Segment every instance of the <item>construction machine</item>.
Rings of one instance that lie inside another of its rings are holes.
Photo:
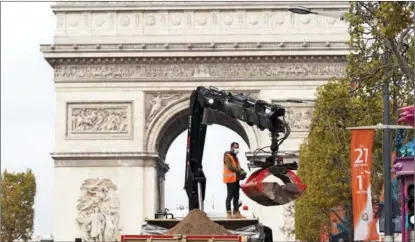
[[[296,199],[305,191],[306,187],[294,172],[298,167],[297,163],[284,163],[282,158],[278,156],[278,151],[281,144],[290,135],[290,127],[284,119],[285,113],[284,107],[261,100],[255,99],[244,94],[236,94],[213,87],[208,88],[199,86],[191,94],[190,99],[188,133],[187,139],[184,188],[188,197],[188,210],[198,209],[204,210],[203,204],[205,199],[206,179],[203,169],[202,160],[207,128],[207,116],[210,109],[246,123],[251,126],[255,126],[262,131],[267,129],[270,133],[270,146],[255,150],[253,158],[249,162],[250,169],[256,169],[241,186],[244,193],[252,200],[264,206],[277,206],[286,204]],[[222,225],[234,234],[247,237],[250,241],[261,242],[272,242],[272,230],[268,227],[261,224],[255,216],[248,216],[243,219],[227,219],[223,217],[210,217],[211,220]],[[156,219],[147,219],[142,227],[142,234],[153,235],[162,235],[182,220],[182,216],[178,217],[171,213],[165,211],[155,215]],[[284,184],[264,182],[265,178],[272,175],[278,177]],[[258,152],[269,153],[265,159],[259,159]]]
[[[241,185],[243,192],[251,199],[264,206],[276,206],[285,204],[294,200],[305,191],[305,186],[295,174],[293,171],[298,168],[298,163],[292,163],[284,164],[282,158],[278,156],[279,147],[285,139],[287,139],[290,133],[290,128],[288,124],[284,119],[285,114],[285,110],[281,105],[271,104],[263,100],[254,99],[244,94],[233,94],[230,92],[213,87],[207,88],[200,86],[193,91],[190,98],[189,117],[185,178],[185,183],[184,188],[187,194],[189,202],[189,210],[195,209],[199,209],[203,210],[203,202],[205,198],[206,178],[203,171],[202,161],[207,125],[207,109],[215,110],[228,116],[246,123],[251,126],[255,126],[262,131],[266,129],[270,132],[271,143],[269,147],[269,156],[262,160],[256,159],[256,155],[260,151],[264,151],[266,147],[257,149],[254,153],[253,159],[248,164],[250,168],[260,168],[251,174],[245,183]],[[263,183],[264,179],[270,175],[274,175],[284,181],[284,186],[277,183]]]

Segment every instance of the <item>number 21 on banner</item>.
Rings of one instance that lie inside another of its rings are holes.
[[[368,158],[368,148],[357,148],[355,149],[354,150],[354,151],[359,153],[357,159],[355,160],[355,164],[364,163],[366,163]]]

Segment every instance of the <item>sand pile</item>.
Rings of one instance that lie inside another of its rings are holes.
[[[197,209],[193,209],[195,210],[190,211],[186,217],[179,223],[168,231],[167,234],[172,234],[193,235],[231,235],[231,233],[222,226],[214,222],[209,219],[205,212]]]

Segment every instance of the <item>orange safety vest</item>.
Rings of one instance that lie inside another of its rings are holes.
[[[225,161],[226,156],[227,156],[231,159],[232,163],[232,165],[238,169],[240,169],[240,165],[238,160],[237,158],[235,159],[230,153],[226,153],[224,157],[224,162],[223,160],[224,165],[223,172],[223,182],[226,183],[233,183],[237,181],[236,173],[228,169],[228,168]]]

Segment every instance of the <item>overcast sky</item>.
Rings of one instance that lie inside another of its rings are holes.
[[[43,58],[39,44],[52,44],[55,24],[54,15],[48,2],[34,3],[7,3],[1,2],[1,131],[1,168],[13,171],[24,171],[28,168],[32,169],[36,175],[37,183],[37,192],[35,206],[35,235],[44,235],[52,233],[53,204],[54,200],[53,193],[53,161],[48,154],[54,150],[55,104],[55,96],[52,69]],[[221,126],[213,125],[208,128],[204,159],[204,169],[208,179],[206,203],[205,208],[210,209],[214,206],[224,212],[224,202],[227,190],[221,180],[222,162],[223,153],[232,141],[240,142],[242,155],[248,148],[242,138],[232,131]],[[187,197],[182,189],[183,185],[185,152],[185,134],[181,134],[173,143],[168,152],[166,162],[170,164],[171,170],[167,175],[166,194],[166,206],[172,208],[180,204],[187,205]],[[246,160],[241,157],[241,161],[246,169]]]
[[[52,232],[52,220],[51,222],[53,203],[53,162],[48,153],[53,151],[54,145],[55,95],[53,81],[53,73],[51,67],[45,62],[39,49],[40,43],[52,43],[54,27],[54,16],[50,8],[50,3],[1,3],[1,10],[1,130],[1,170],[7,169],[11,171],[24,171],[28,168],[32,168],[37,178],[37,192],[35,206],[35,233],[47,234]]]

